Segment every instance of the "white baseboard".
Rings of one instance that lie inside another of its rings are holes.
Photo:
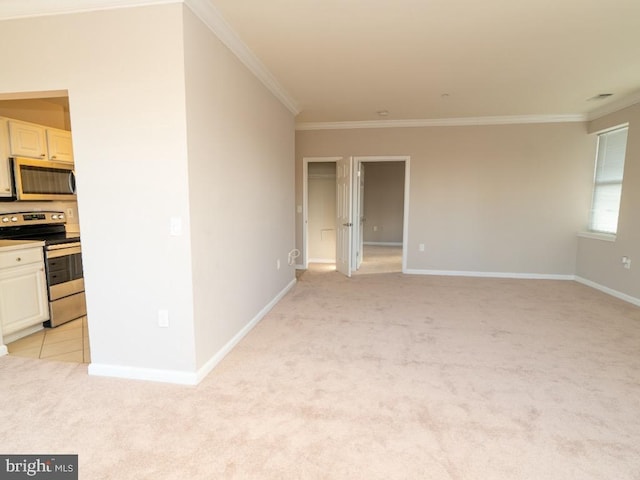
[[[92,375],[161,382],[186,385],[197,385],[240,341],[288,292],[297,283],[295,278],[280,292],[244,327],[201,367],[195,372],[167,370],[114,365],[91,363],[88,367],[88,373]]]
[[[186,385],[197,385],[197,374],[193,372],[157,369],[104,364],[91,363],[88,367],[88,373],[89,375],[151,381],[168,383]]]
[[[429,275],[452,276],[475,277],[498,278],[529,279],[562,280],[575,280],[575,275],[551,274],[523,273],[503,272],[486,272],[464,271],[427,270],[415,269],[407,269],[402,273],[417,275]]]
[[[404,243],[400,242],[370,242],[366,241],[362,243],[365,245],[374,246],[397,246],[402,247]]]
[[[484,272],[462,271],[423,270],[418,269],[407,269],[402,273],[417,275],[431,275],[454,276],[475,277],[498,278],[529,279],[556,280],[573,280],[627,302],[640,307],[640,299],[624,293],[615,290],[584,278],[574,275],[550,274],[514,273],[502,272]]]
[[[603,292],[617,298],[638,306],[640,306],[640,299],[623,293],[592,281],[575,275],[575,281],[595,289]]]
[[[296,264],[295,267],[296,270],[305,270],[306,268],[305,269],[304,265],[300,264]]]
[[[314,258],[308,260],[308,263],[318,263],[327,264],[336,263],[336,260],[334,259],[322,259]]]
[[[8,350],[6,345],[2,344],[0,344],[0,356],[3,356],[8,354]]]
[[[220,361],[251,331],[262,319],[297,283],[295,278],[282,290],[243,328],[199,369],[196,374],[198,383],[207,376]]]

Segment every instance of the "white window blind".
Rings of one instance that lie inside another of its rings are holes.
[[[618,218],[621,196],[628,128],[624,126],[598,135],[596,165],[594,179],[594,184],[590,222],[590,231],[601,232],[613,234],[617,233]]]

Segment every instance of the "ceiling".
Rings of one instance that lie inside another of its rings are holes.
[[[298,126],[327,122],[401,122],[524,116],[561,116],[594,117],[640,101],[640,0],[394,0],[29,0],[0,0],[0,19],[182,1],[198,12],[249,68],[297,115]],[[593,99],[601,94],[614,94],[603,99]]]
[[[263,64],[298,106],[297,122],[343,122],[377,120],[438,119],[495,116],[549,115],[581,115],[623,102],[630,104],[640,100],[640,0],[379,0],[209,0],[244,43]],[[598,101],[592,97],[610,93],[614,95]],[[378,115],[378,111],[389,111],[387,116]]]

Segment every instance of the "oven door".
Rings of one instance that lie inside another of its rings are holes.
[[[77,293],[84,291],[84,284],[81,251],[80,243],[72,243],[48,247],[46,254],[46,259],[47,281],[49,288],[49,299],[52,301]]]
[[[86,315],[86,308],[81,251],[80,243],[72,243],[55,245],[46,247],[46,267],[49,292],[50,320],[44,326],[54,327]]]

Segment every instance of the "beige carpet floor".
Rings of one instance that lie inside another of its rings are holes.
[[[78,453],[81,479],[505,479],[640,480],[640,309],[574,282],[405,276],[401,274],[363,275],[346,280],[337,273],[306,271],[295,287],[198,387],[189,387],[86,376],[86,366],[5,356],[0,359],[0,450],[4,453]]]

